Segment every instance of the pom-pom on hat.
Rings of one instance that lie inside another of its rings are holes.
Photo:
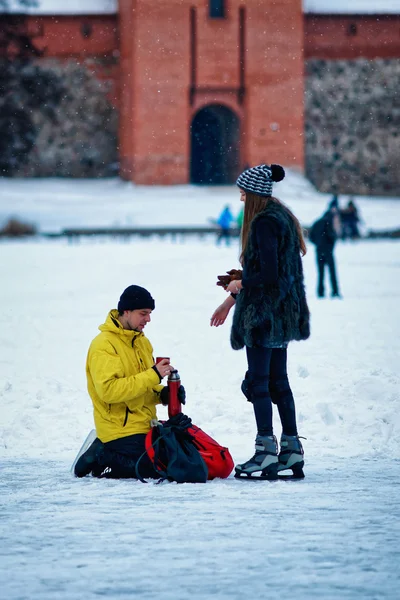
[[[117,308],[119,313],[122,314],[126,310],[130,311],[140,309],[148,309],[155,310],[155,302],[150,293],[144,288],[136,285],[132,285],[127,288],[124,291],[121,295]]]
[[[285,170],[279,165],[272,164],[271,166],[265,164],[253,167],[246,170],[239,176],[236,182],[237,186],[245,191],[264,197],[271,197],[272,193],[273,183],[283,180],[285,176]]]

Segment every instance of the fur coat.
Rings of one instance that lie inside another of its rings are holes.
[[[231,347],[236,350],[246,347],[280,347],[293,340],[306,340],[310,334],[310,315],[306,299],[302,264],[299,241],[295,225],[289,214],[277,203],[269,202],[264,211],[255,216],[251,224],[248,242],[244,258],[243,271],[244,276],[249,277],[260,272],[260,255],[255,232],[255,226],[258,219],[273,219],[278,231],[278,280],[276,284],[267,286],[263,284],[243,289],[237,297],[231,333]]]

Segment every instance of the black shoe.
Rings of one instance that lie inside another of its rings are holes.
[[[84,477],[92,472],[94,468],[98,465],[98,461],[99,453],[104,447],[102,443],[99,438],[96,438],[87,451],[82,454],[78,460],[75,466],[74,472],[76,477]]]

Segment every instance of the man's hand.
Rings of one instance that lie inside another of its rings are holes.
[[[168,386],[166,386],[161,390],[160,394],[160,398],[161,402],[165,407],[169,404],[170,396],[170,392]],[[186,393],[185,389],[183,385],[180,385],[178,389],[177,394],[178,399],[181,404],[186,404]]]
[[[155,364],[155,368],[157,372],[158,372],[161,379],[170,374],[174,369],[174,367],[170,365],[169,359],[162,359],[162,360]]]

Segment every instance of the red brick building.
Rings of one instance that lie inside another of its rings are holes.
[[[305,111],[304,106],[305,62],[310,59],[338,60],[396,58],[400,56],[399,34],[400,16],[395,14],[336,14],[324,10],[303,13],[302,0],[119,0],[117,12],[113,0],[82,0],[79,15],[63,14],[36,14],[28,17],[28,28],[44,58],[89,63],[97,78],[108,83],[108,99],[119,111],[119,156],[121,177],[143,184],[230,183],[244,166],[269,161],[303,169],[305,162]],[[326,0],[309,1],[309,5],[327,6]],[[94,14],[97,3],[101,9],[102,14]],[[91,8],[84,14],[85,1]],[[52,6],[51,0],[46,0],[43,5]]]

